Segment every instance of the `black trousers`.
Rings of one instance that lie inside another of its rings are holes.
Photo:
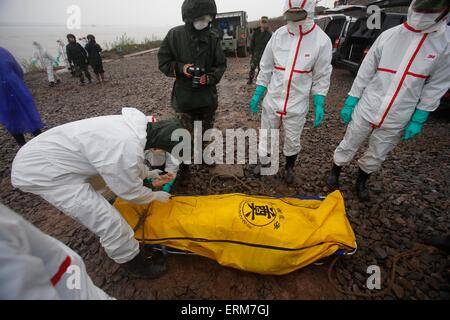
[[[91,76],[88,69],[88,65],[75,65],[75,76],[80,78],[80,82],[83,83],[85,82],[84,76],[84,74],[90,83],[91,80]]]
[[[12,136],[15,138],[13,139],[15,139],[19,146],[24,146],[26,143],[25,139],[24,134],[16,134]],[[40,129],[39,128],[32,133],[35,137],[42,133]]]

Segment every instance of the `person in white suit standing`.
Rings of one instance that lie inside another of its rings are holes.
[[[287,26],[282,27],[274,33],[265,50],[261,60],[256,90],[250,105],[251,111],[255,113],[259,112],[259,105],[262,100],[262,111],[261,130],[282,129],[284,134],[284,145],[283,152],[286,158],[286,180],[289,185],[295,181],[294,167],[298,156],[301,150],[301,136],[309,109],[309,101],[312,93],[314,99],[315,117],[314,127],[318,127],[323,123],[325,112],[325,99],[329,89],[332,70],[332,46],[330,38],[314,23],[315,0],[286,0],[283,10],[284,16],[287,21]],[[260,162],[256,167],[254,171],[256,175],[261,175],[261,167],[270,167],[267,146],[267,141],[271,140],[262,138],[259,147]]]
[[[438,108],[441,99],[450,87],[450,44],[448,23],[450,6],[450,0],[414,0],[409,8],[407,19],[405,23],[386,31],[379,36],[369,51],[363,62],[342,110],[341,117],[344,123],[348,125],[345,137],[335,151],[333,167],[326,181],[331,189],[339,188],[339,178],[342,167],[350,163],[363,142],[369,138],[369,148],[359,160],[359,172],[355,187],[360,201],[369,201],[370,195],[367,184],[370,175],[380,169],[387,156],[401,140],[409,140],[420,134],[430,114]]]
[[[60,77],[54,72],[53,64],[55,60],[53,56],[44,48],[43,48],[41,44],[35,41],[33,44],[34,48],[33,55],[33,62],[40,62],[41,66],[47,73],[49,85],[50,87],[54,87],[55,83],[60,83],[61,81]]]

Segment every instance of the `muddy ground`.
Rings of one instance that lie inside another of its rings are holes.
[[[348,216],[357,236],[359,251],[354,257],[342,259],[337,265],[337,281],[342,289],[366,292],[367,266],[376,265],[382,267],[382,285],[386,286],[392,257],[412,248],[426,236],[437,233],[447,233],[449,224],[450,196],[450,123],[444,118],[433,116],[421,136],[411,142],[400,144],[386,161],[382,170],[371,178],[370,186],[373,190],[372,200],[366,204],[358,202],[353,192],[353,183],[357,173],[356,162],[344,170],[342,178],[342,190],[345,196]],[[311,266],[283,277],[261,276],[222,267],[213,261],[199,257],[169,256],[169,272],[160,279],[151,281],[129,279],[106,255],[93,234],[39,198],[13,189],[10,183],[10,167],[18,148],[4,129],[0,127],[0,141],[2,145],[0,175],[0,201],[14,209],[45,232],[67,244],[83,257],[93,281],[111,295],[121,299],[354,299],[352,296],[340,294],[327,279],[328,262],[322,266]],[[174,115],[170,107],[170,93],[173,82],[158,72],[156,54],[119,60],[104,64],[110,82],[100,85],[79,86],[76,80],[64,74],[62,84],[52,89],[48,88],[44,74],[36,74],[27,77],[26,81],[31,89],[47,129],[68,122],[102,115],[119,114],[123,106],[135,106],[147,114],[152,114],[161,119]],[[332,154],[346,130],[339,120],[339,108],[351,86],[353,78],[348,71],[335,69],[333,75],[325,125],[319,129],[313,129],[311,113],[302,138],[303,150],[296,168],[298,182],[292,187],[286,187],[280,176],[266,178],[262,181],[272,193],[279,195],[326,195],[325,178],[330,167]],[[450,292],[448,281],[449,259],[442,253],[433,251],[399,262],[394,289],[383,299],[448,299]],[[246,110],[255,86],[246,86],[248,59],[229,58],[229,67],[220,86],[220,105],[217,117],[217,128],[259,127],[259,119],[250,115]],[[221,181],[209,188],[210,173],[205,169],[194,166],[190,179],[176,186],[174,194],[200,194],[242,192],[247,191],[232,181]],[[245,167],[245,181],[256,187],[253,193],[258,194],[258,182],[251,175],[250,167]]]

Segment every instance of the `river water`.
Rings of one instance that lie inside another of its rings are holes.
[[[171,27],[133,26],[87,26],[77,30],[69,30],[64,26],[14,26],[0,25],[0,46],[5,48],[11,52],[19,62],[30,59],[33,52],[32,41],[39,41],[56,59],[57,53],[57,47],[56,40],[60,39],[67,43],[66,34],[73,33],[78,38],[84,37],[89,34],[93,34],[100,45],[106,49],[107,45],[117,40],[117,38],[124,34],[128,37],[134,38],[138,42],[142,42],[145,38],[154,39],[162,39]]]

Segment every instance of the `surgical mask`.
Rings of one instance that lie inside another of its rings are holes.
[[[409,25],[416,29],[421,30],[425,30],[431,27],[439,22],[448,12],[448,0],[415,0],[411,5],[408,11],[408,15],[407,20]]]
[[[302,27],[302,32],[306,32],[306,31],[310,30],[310,29],[314,23],[315,22],[311,19],[306,19],[304,20],[295,22],[291,21],[288,21],[287,24],[289,31],[297,35],[300,34],[300,27]]]
[[[212,21],[212,17],[208,15],[194,20],[193,25],[196,30],[200,31],[205,29],[209,26]]]
[[[435,21],[443,14],[439,13],[420,13],[410,10],[408,13],[407,21],[409,25],[415,29],[420,30],[425,30],[436,24],[439,21]]]
[[[296,21],[298,22],[291,21],[287,21],[287,24],[290,31],[294,33],[298,33],[300,29],[301,24],[302,26],[302,21]]]

